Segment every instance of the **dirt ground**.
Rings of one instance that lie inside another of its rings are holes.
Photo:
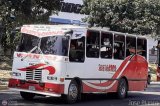
[[[7,79],[9,79],[11,77],[11,73],[12,63],[11,61],[0,61],[0,80]]]
[[[8,81],[10,77],[11,79],[11,71],[5,70],[0,70],[0,90],[3,90],[9,88],[7,87],[8,85]]]
[[[157,81],[157,73],[156,75],[157,65],[155,64],[149,64],[150,73],[151,77],[151,81]]]

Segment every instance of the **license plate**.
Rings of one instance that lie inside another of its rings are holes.
[[[33,86],[29,86],[29,90],[35,90],[35,87]]]

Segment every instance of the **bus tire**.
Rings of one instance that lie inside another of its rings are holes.
[[[21,97],[26,100],[32,100],[35,96],[35,94],[33,93],[24,92],[20,92]]]
[[[148,75],[147,80],[147,84],[150,85],[151,81],[151,77],[152,76]]]
[[[119,80],[117,92],[117,96],[119,99],[123,99],[127,96],[128,90],[128,88],[126,80],[123,78]]]
[[[69,94],[65,95],[65,99],[67,103],[72,104],[76,102],[77,102],[79,94],[79,91],[77,82],[73,80],[72,82],[71,80],[71,82],[68,89],[68,93]]]

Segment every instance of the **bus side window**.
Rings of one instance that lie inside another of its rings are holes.
[[[90,58],[99,58],[99,45],[100,33],[97,31],[88,31],[87,34],[87,43],[86,52],[86,56]]]
[[[124,59],[125,47],[125,36],[124,35],[116,34],[114,36],[114,59]]]
[[[70,62],[84,62],[85,58],[85,37],[83,37],[79,39],[72,39],[70,44],[69,59]]]
[[[102,32],[101,37],[101,46],[100,51],[101,55],[100,53],[101,57],[102,58],[112,58],[112,52],[113,44],[112,40],[113,42],[113,37],[112,33]]]
[[[137,38],[137,54],[139,54],[145,57],[147,57],[147,40],[143,38]]]
[[[127,36],[126,39],[126,45],[127,43],[126,48],[126,57],[131,55],[134,54],[135,54],[136,50],[136,37],[132,36]]]

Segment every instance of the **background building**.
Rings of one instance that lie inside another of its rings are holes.
[[[88,15],[82,14],[80,12],[83,6],[83,0],[64,0],[61,5],[60,10],[60,12],[56,15],[54,15],[50,16],[49,20],[51,23],[64,24],[73,24],[86,25],[86,23],[85,23],[81,20],[87,16]]]
[[[156,49],[157,44],[157,40],[153,39],[155,38],[149,37],[148,38],[148,42],[149,56],[149,63],[153,63],[153,64],[157,63],[157,47]]]

